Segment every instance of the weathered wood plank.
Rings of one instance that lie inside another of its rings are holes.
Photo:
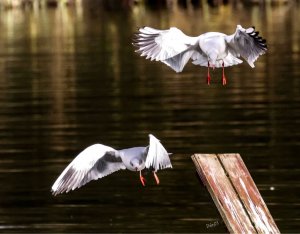
[[[280,233],[280,232],[273,219],[256,186],[242,159],[239,154],[195,154],[192,157],[198,173],[201,178],[208,189],[228,229],[232,233]]]
[[[219,154],[218,156],[220,159],[226,172],[228,173],[230,179],[246,209],[252,222],[255,226],[256,230],[260,233],[280,233],[280,232],[273,219],[268,209],[257,188],[252,178],[241,157],[239,154]]]
[[[231,233],[257,233],[247,214],[240,200],[224,170],[219,160],[216,155],[212,154],[196,154],[192,156],[192,157],[198,173],[207,187],[226,225],[228,229]]]

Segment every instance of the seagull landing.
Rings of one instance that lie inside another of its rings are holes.
[[[108,146],[100,144],[95,144],[90,146],[81,152],[64,170],[52,186],[52,193],[55,195],[82,187],[84,185],[92,180],[96,180],[122,169],[127,169],[133,171],[140,171],[140,179],[143,186],[145,186],[145,179],[142,175],[141,171],[146,168],[152,171],[157,184],[159,184],[159,180],[156,174],[157,170],[172,167],[169,155],[159,140],[149,133],[149,146],[145,147],[136,147],[120,150],[116,150]]]
[[[225,76],[224,67],[235,65],[242,63],[242,60],[239,59],[240,56],[245,59],[252,68],[254,67],[254,63],[260,55],[264,54],[267,50],[266,40],[259,36],[257,31],[252,27],[246,29],[239,25],[238,24],[235,33],[231,35],[227,35],[219,32],[208,32],[195,37],[191,37],[186,35],[174,26],[167,30],[160,30],[149,27],[140,28],[133,38],[133,45],[137,47],[136,53],[137,52],[149,59],[163,62],[177,72],[181,72],[189,59],[193,59],[193,64],[208,67],[207,78],[207,83],[210,84],[211,80],[209,69],[222,67],[222,84],[226,86],[227,80]]]

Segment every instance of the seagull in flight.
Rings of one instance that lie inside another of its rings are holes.
[[[181,72],[189,60],[192,59],[193,64],[207,67],[207,84],[209,85],[211,81],[210,68],[218,68],[222,67],[222,84],[226,85],[227,81],[225,76],[224,67],[235,65],[242,63],[241,57],[246,60],[251,67],[254,68],[254,63],[260,55],[263,55],[267,50],[266,40],[259,36],[259,32],[255,31],[255,27],[251,27],[246,29],[239,25],[237,25],[235,33],[230,35],[218,32],[208,32],[195,37],[191,37],[184,34],[180,29],[173,27],[167,30],[161,30],[148,27],[142,27],[134,35],[133,42],[132,44],[138,49],[134,52],[138,52],[142,56],[146,56],[146,59],[149,59],[163,62],[177,72]]]
[[[149,146],[143,147],[136,147],[125,149],[117,150],[105,145],[99,144],[95,144],[88,147],[79,154],[64,170],[54,183],[51,190],[54,195],[70,191],[81,187],[90,181],[99,179],[121,169],[127,169],[131,171],[139,171],[140,179],[143,186],[145,186],[145,179],[142,175],[141,171],[146,168],[152,171],[157,184],[159,184],[159,179],[156,173],[158,170],[166,168],[172,168],[171,162],[169,156],[169,154],[157,138],[150,134],[149,135]]]

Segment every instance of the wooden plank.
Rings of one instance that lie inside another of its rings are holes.
[[[249,215],[250,218],[255,226],[256,230],[260,233],[280,233],[280,232],[273,219],[267,207],[256,186],[240,155],[238,154],[219,154],[218,156],[222,163],[225,170],[228,174],[231,181]]]
[[[250,220],[248,215],[245,211],[243,205],[240,200],[232,185],[223,168],[219,160],[215,154],[196,154],[192,156],[192,157],[198,173],[207,187],[226,225],[228,229],[231,233],[257,233],[253,225]]]

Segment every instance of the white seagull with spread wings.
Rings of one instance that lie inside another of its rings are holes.
[[[159,179],[156,174],[157,170],[168,168],[172,168],[171,162],[169,156],[169,154],[157,138],[150,134],[149,135],[149,146],[145,147],[136,147],[120,150],[116,150],[108,146],[100,144],[95,144],[90,146],[81,152],[64,170],[52,186],[52,193],[55,195],[79,188],[92,180],[96,180],[122,169],[127,169],[133,171],[140,171],[140,179],[143,186],[145,186],[145,179],[142,175],[141,171],[146,168],[152,171],[157,184],[159,184]]]
[[[172,27],[167,30],[160,30],[149,27],[143,27],[138,30],[133,39],[133,45],[137,47],[136,53],[137,52],[149,59],[163,62],[177,72],[181,72],[189,59],[193,59],[193,64],[208,67],[207,78],[207,83],[210,84],[211,80],[209,68],[217,68],[222,67],[222,82],[224,86],[227,82],[224,72],[224,67],[235,65],[242,63],[242,60],[239,59],[240,56],[245,59],[252,68],[254,67],[254,63],[260,55],[264,54],[267,50],[266,40],[259,36],[257,31],[252,27],[245,29],[241,25],[237,25],[235,33],[231,35],[227,35],[219,32],[208,32],[195,37],[186,36],[182,31],[175,27]]]

